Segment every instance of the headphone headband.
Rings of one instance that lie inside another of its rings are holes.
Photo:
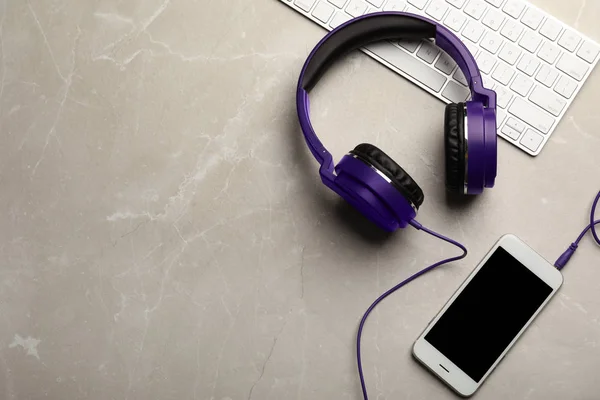
[[[469,50],[457,36],[445,27],[418,15],[408,13],[392,12],[380,12],[356,18],[341,25],[327,34],[315,47],[307,59],[301,72],[297,90],[297,109],[301,127],[308,145],[313,155],[321,165],[321,176],[326,184],[333,179],[333,158],[317,137],[310,121],[308,92],[313,88],[331,64],[343,54],[381,40],[404,39],[418,39],[435,38],[435,44],[447,53],[457,64],[463,73],[468,83],[473,100],[480,102],[488,108],[495,109],[496,105],[496,93],[484,88],[479,70],[475,61]]]
[[[329,67],[344,54],[368,44],[378,41],[396,39],[405,39],[418,40],[436,37],[436,27],[428,21],[394,13],[380,13],[374,19],[375,15],[368,15],[343,24],[328,34],[316,47],[314,52],[308,58],[302,80],[302,85],[305,90],[310,91]]]

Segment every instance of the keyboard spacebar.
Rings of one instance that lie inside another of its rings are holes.
[[[388,42],[379,42],[366,46],[366,49],[378,56],[392,65],[428,87],[436,92],[440,91],[446,81],[446,77],[432,69],[422,62],[392,44]]]

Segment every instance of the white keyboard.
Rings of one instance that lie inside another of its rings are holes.
[[[354,17],[378,11],[403,11],[425,16],[441,23],[457,34],[472,52],[482,73],[484,87],[496,90],[498,97],[498,135],[524,151],[534,156],[539,154],[598,61],[600,48],[598,44],[531,4],[517,0],[280,0],[329,31]],[[451,59],[428,41],[410,42],[379,43],[365,47],[363,51],[393,70],[447,103],[466,101],[470,95],[464,76]]]

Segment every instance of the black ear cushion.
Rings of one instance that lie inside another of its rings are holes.
[[[408,173],[386,154],[374,145],[364,143],[357,146],[350,153],[365,161],[373,166],[389,178],[394,186],[399,190],[401,194],[419,209],[424,200],[424,196],[423,192],[419,186]]]
[[[465,147],[464,124],[464,103],[457,104],[450,104],[446,106],[445,113],[445,123],[444,127],[445,137],[445,143],[446,187],[448,191],[456,193],[464,193],[465,167]]]

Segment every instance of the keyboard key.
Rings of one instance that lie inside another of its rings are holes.
[[[548,90],[541,87],[537,86],[533,91],[529,97],[530,100],[548,112],[558,117],[566,105],[566,101],[561,98]]]
[[[445,76],[431,68],[424,66],[422,62],[405,52],[399,51],[397,47],[388,42],[379,42],[367,46],[367,49],[398,69],[409,75],[414,79],[436,92],[440,91],[447,80]]]
[[[312,15],[316,17],[319,20],[324,23],[327,23],[328,21],[331,17],[334,11],[334,8],[328,4],[324,2],[321,2],[317,4],[312,13]]]
[[[446,85],[441,95],[454,103],[464,102],[470,95],[470,90],[464,86],[451,81]]]
[[[492,76],[494,79],[503,85],[508,85],[514,74],[514,72],[506,63],[499,62]]]
[[[531,89],[533,85],[533,81],[529,78],[528,78],[521,74],[518,74],[514,80],[511,85],[511,89],[517,93],[523,96],[527,95]]]
[[[366,0],[375,7],[380,8],[383,4],[384,0]]]
[[[550,64],[554,63],[560,53],[559,47],[553,45],[549,42],[544,42],[538,53],[538,57]]]
[[[341,11],[336,13],[332,19],[329,24],[332,28],[335,28],[344,23],[352,19],[349,15],[344,12]]]
[[[522,98],[517,97],[513,102],[509,108],[509,113],[513,115],[542,132],[542,133],[547,134],[553,126],[555,119],[538,107],[528,102]]]
[[[433,0],[426,10],[426,14],[427,14],[434,19],[440,22],[450,7],[442,0]]]
[[[577,88],[577,83],[569,78],[562,75],[554,89],[555,92],[568,99],[571,97]]]
[[[492,70],[496,62],[496,58],[490,54],[486,52],[480,52],[480,53],[476,59],[477,63],[477,65],[482,73],[487,74],[491,73]]]
[[[507,115],[506,111],[502,109],[497,109],[496,112],[497,125],[498,127],[501,126]]]
[[[315,0],[295,0],[294,3],[297,6],[301,9],[307,12],[311,9],[315,2]]]
[[[583,79],[589,68],[587,64],[574,57],[567,54],[563,54],[556,66],[558,69],[567,74],[578,81],[580,81]]]
[[[552,87],[558,76],[558,72],[552,68],[547,65],[543,65],[536,76],[536,80],[548,87]]]
[[[581,37],[575,33],[569,30],[565,30],[558,42],[559,45],[564,48],[571,52],[574,52],[581,40]]]
[[[491,32],[487,32],[489,33],[486,33],[481,43],[480,44],[481,47],[493,54],[495,54],[499,49],[502,43],[502,40],[500,36]]]
[[[406,40],[402,40],[398,41],[398,44],[405,49],[411,53],[414,53],[418,47],[421,43],[421,41],[417,40],[412,40],[404,39]]]
[[[424,41],[421,47],[417,53],[417,56],[429,64],[433,63],[436,58],[440,52],[440,49],[429,41]]]
[[[465,6],[464,11],[466,14],[472,17],[477,20],[481,18],[486,9],[486,7],[485,3],[481,0],[470,0],[468,4]]]
[[[522,138],[520,142],[523,146],[527,148],[533,152],[536,152],[543,141],[543,136],[530,129],[529,129]]]
[[[328,0],[330,3],[339,8],[342,9],[348,0]]]
[[[456,63],[447,53],[443,52],[442,53],[435,65],[435,68],[441,71],[447,75],[448,75],[453,71],[456,66]]]
[[[493,9],[489,9],[482,21],[483,24],[487,26],[492,30],[497,31],[503,23],[505,18],[503,14],[499,11]]]
[[[363,15],[366,11],[367,7],[365,3],[363,1],[359,0],[351,0],[346,8],[346,12],[353,17],[358,17]]]
[[[409,0],[407,1],[415,7],[421,10],[424,8],[428,1],[429,0]]]
[[[444,22],[445,25],[456,32],[459,32],[465,23],[467,18],[463,13],[456,9],[452,9],[448,14]]]
[[[453,77],[453,78],[463,85],[466,86],[468,83],[461,69],[459,67],[454,74]]]
[[[588,41],[585,41],[577,53],[577,56],[589,63],[593,63],[599,53],[599,50],[597,46],[593,44]]]
[[[499,54],[499,57],[510,65],[514,65],[521,54],[522,52],[519,48],[509,43],[505,43],[505,44]]]
[[[502,4],[504,0],[486,0],[486,2],[492,5],[497,8],[499,8]]]
[[[508,126],[508,124],[507,124],[502,128],[501,132],[508,137],[516,141],[520,137],[521,133]]]
[[[516,68],[523,72],[529,76],[533,76],[540,64],[540,61],[529,54],[525,53],[518,63]]]
[[[406,2],[403,0],[388,0],[386,4],[383,8],[384,11],[390,11],[403,12],[406,7]]]
[[[506,108],[509,104],[513,97],[513,95],[511,91],[507,88],[501,85],[497,85],[495,89],[497,96],[497,105],[502,108]]]
[[[548,18],[544,23],[540,30],[540,34],[553,41],[557,39],[562,31],[562,26],[556,21],[552,19]]]
[[[485,74],[481,74],[482,82],[483,87],[489,89],[490,89],[494,86],[494,82],[490,76]]]
[[[508,0],[504,7],[503,6],[503,11],[507,14],[516,19],[519,18],[525,7],[525,4],[518,0]]]
[[[469,41],[465,41],[463,42],[473,57],[475,57],[479,52],[479,47],[475,44]]]
[[[461,9],[466,1],[467,0],[446,0],[446,2],[457,8]]]
[[[510,19],[509,19],[501,30],[501,34],[513,42],[516,42],[519,37],[524,29],[522,25]]]
[[[406,11],[404,12],[418,15],[422,15],[424,14],[422,10],[420,10],[417,8],[410,5],[407,5]]]
[[[470,20],[467,24],[465,28],[462,33],[464,37],[470,40],[475,43],[479,41],[484,31],[483,26],[476,21]]]
[[[540,45],[542,40],[541,36],[535,33],[530,31],[526,31],[519,42],[519,45],[523,48],[532,53],[534,53]]]
[[[521,133],[526,129],[526,125],[522,122],[521,121],[514,118],[510,118],[507,122],[506,125],[510,127],[520,133]]]
[[[521,20],[525,25],[534,30],[537,30],[541,23],[544,17],[542,13],[537,10],[533,8],[529,8],[525,13],[521,19]]]

